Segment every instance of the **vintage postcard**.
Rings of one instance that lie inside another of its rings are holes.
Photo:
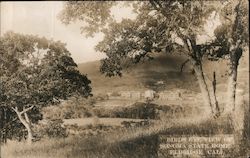
[[[0,1],[0,158],[246,158],[250,157],[250,125],[249,90],[249,0],[174,0],[158,1],[150,0],[146,1],[14,1]]]

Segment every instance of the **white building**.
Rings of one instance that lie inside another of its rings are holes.
[[[128,91],[121,91],[120,93],[122,98],[131,98],[131,93]]]
[[[181,93],[178,91],[163,91],[159,93],[159,99],[162,100],[180,100],[181,98]]]
[[[149,99],[153,99],[154,97],[155,91],[151,90],[146,90],[144,96],[144,98]]]

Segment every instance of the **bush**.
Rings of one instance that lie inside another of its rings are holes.
[[[66,128],[62,126],[63,122],[63,121],[59,119],[57,120],[50,121],[46,129],[46,132],[48,137],[53,137],[54,139],[54,137],[58,138],[67,137],[67,135]]]
[[[84,98],[72,98],[69,100],[64,102],[57,106],[52,106],[44,108],[43,113],[45,119],[53,120],[54,119],[68,119],[81,118],[90,117],[92,116],[91,111],[93,104],[95,104],[96,100],[94,97],[86,99]]]
[[[165,118],[171,118],[179,116],[187,115],[191,115],[195,113],[198,113],[200,110],[195,107],[176,105],[159,105],[148,102],[144,103],[145,102],[137,102],[130,106],[122,107],[121,106],[112,108],[101,107],[97,107],[93,108],[93,114],[101,118],[103,117],[116,118],[122,118],[143,119],[160,119],[164,117]]]
[[[97,107],[99,108],[93,108],[93,112],[96,116],[101,117],[120,118],[124,118],[143,119],[157,119],[159,118],[159,114],[158,105],[150,103],[146,103],[138,102],[128,107],[117,107],[110,109]]]
[[[113,126],[100,124],[96,125],[88,124],[90,125],[85,126],[69,125],[66,126],[68,133],[72,135],[78,135],[80,134],[82,136],[88,136],[99,135],[107,133],[111,133],[109,132],[116,130],[118,130],[122,127],[115,127]]]
[[[38,125],[34,127],[35,137],[38,138],[48,137],[51,138],[64,138],[68,136],[66,129],[63,125],[63,121],[61,119],[57,119],[55,120],[50,120],[47,122],[43,124],[38,124]]]
[[[125,121],[121,122],[122,125],[127,128],[138,127],[145,126],[149,126],[150,124],[148,120],[144,120],[144,121],[137,122],[133,121]]]

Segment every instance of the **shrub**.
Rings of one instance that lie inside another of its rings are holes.
[[[95,108],[94,107],[93,112],[96,116],[101,117],[120,118],[124,118],[143,119],[157,119],[159,118],[159,114],[158,105],[150,103],[149,103],[138,102],[128,107],[115,107],[111,109],[101,107]]]
[[[127,128],[135,127],[148,126],[150,125],[148,124],[150,124],[148,120],[143,120],[145,121],[134,122],[136,121],[125,121],[121,122],[122,125]]]
[[[38,139],[45,137],[54,138],[64,138],[68,136],[66,129],[63,125],[63,121],[61,119],[58,119],[54,120],[50,120],[45,123],[42,124],[42,123],[36,125],[33,130],[34,130],[35,136]]]
[[[80,134],[82,136],[87,136],[87,137],[89,136],[105,134],[110,133],[110,132],[116,130],[118,130],[122,127],[116,127],[108,125],[98,124],[99,125],[88,124],[90,125],[83,126],[71,125],[67,125],[66,127],[69,134],[74,135],[78,135]]]
[[[96,100],[94,97],[86,99],[84,98],[72,98],[69,100],[64,102],[57,106],[52,107],[48,107],[44,108],[43,113],[45,119],[53,120],[54,119],[66,119],[81,118],[90,117],[92,116],[91,111],[93,104],[95,104]]]
[[[67,135],[66,128],[62,126],[63,122],[62,120],[58,119],[56,120],[54,120],[50,121],[46,129],[45,130],[48,137],[53,137],[54,139],[54,137],[58,138],[67,137]]]

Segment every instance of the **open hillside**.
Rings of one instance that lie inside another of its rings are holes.
[[[160,55],[149,61],[142,62],[124,71],[122,77],[114,76],[116,77],[107,77],[99,71],[100,65],[100,61],[96,61],[84,63],[78,65],[79,69],[83,74],[87,74],[88,78],[92,81],[93,93],[99,93],[111,91],[130,90],[142,90],[150,88],[156,90],[171,89],[179,87],[180,88],[184,88],[196,90],[198,85],[196,82],[196,79],[191,70],[188,64],[187,65],[182,73],[180,73],[180,69],[181,65],[185,60],[185,58],[178,56]]]
[[[113,91],[130,90],[137,90],[153,89],[157,91],[164,90],[170,90],[176,88],[180,88],[192,90],[199,91],[199,87],[196,78],[191,69],[190,64],[186,64],[184,68],[182,73],[180,73],[181,64],[187,59],[183,57],[178,55],[163,54],[156,56],[153,60],[142,62],[128,69],[123,71],[123,77],[114,76],[116,77],[107,77],[99,71],[100,65],[100,61],[96,61],[83,63],[79,64],[78,67],[82,74],[86,74],[92,82],[92,86],[94,94]],[[213,79],[213,72],[216,72],[217,88],[218,90],[225,91],[227,87],[226,82],[227,84],[227,64],[225,59],[220,61],[208,61],[204,62],[203,67],[206,77],[209,85]],[[239,82],[243,76],[243,78],[248,78],[249,54],[247,50],[243,57],[240,61],[239,70]],[[241,87],[242,83],[239,83],[240,88]],[[240,72],[244,70],[244,73]]]

